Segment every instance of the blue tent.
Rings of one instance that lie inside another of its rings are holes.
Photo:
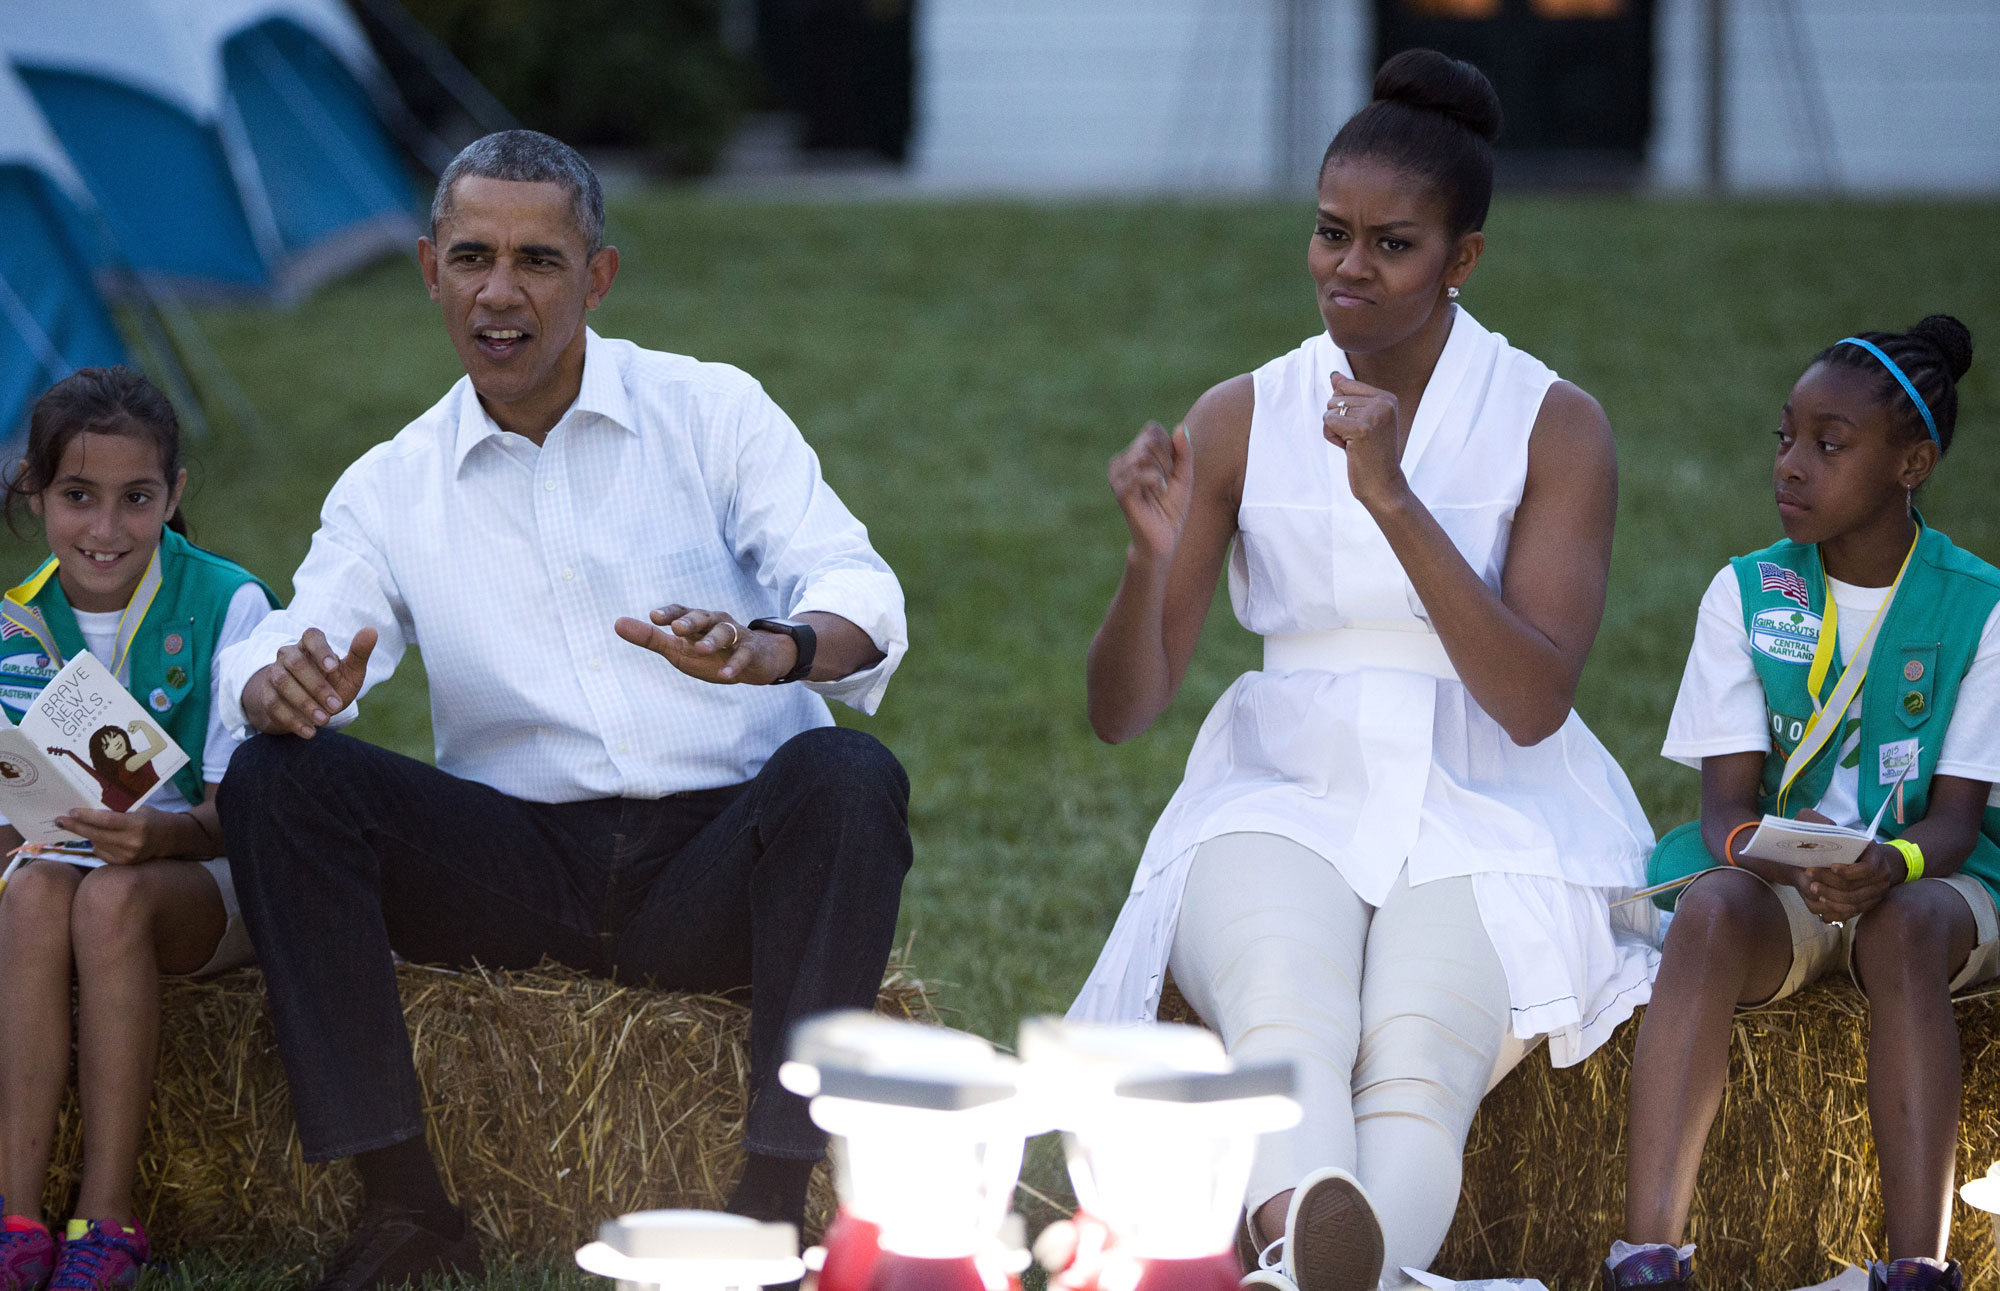
[[[380,122],[387,86],[359,28],[337,0],[10,0],[0,8],[0,45],[95,200],[123,261],[140,274],[182,290],[254,294],[291,300],[356,264],[409,244],[416,230],[412,186]]]
[[[23,88],[0,66],[0,225],[8,234],[0,243],[0,443],[12,438],[22,426],[28,408],[43,389],[78,367],[127,362],[127,350],[93,282],[87,220],[89,197]]]

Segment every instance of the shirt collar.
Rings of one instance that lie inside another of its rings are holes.
[[[579,395],[557,425],[580,413],[595,415],[632,434],[638,429],[620,367],[604,340],[593,330],[586,327],[586,351]],[[503,433],[482,404],[468,376],[459,383],[454,450],[454,471],[461,470],[468,456],[480,442]]]

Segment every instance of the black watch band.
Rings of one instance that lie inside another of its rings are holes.
[[[787,674],[774,680],[773,685],[805,680],[810,674],[816,653],[816,633],[810,625],[802,621],[770,618],[759,618],[750,622],[749,629],[781,633],[789,636],[794,640],[796,651],[796,664]]]

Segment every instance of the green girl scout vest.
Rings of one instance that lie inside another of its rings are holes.
[[[1858,799],[1861,819],[1871,819],[1914,753],[1918,761],[1883,819],[1882,832],[1892,838],[1925,816],[1931,780],[1963,677],[1970,666],[1988,616],[2000,599],[2000,570],[1964,551],[1935,529],[1922,527],[1902,583],[1877,634],[1859,699]],[[1755,667],[1766,697],[1772,750],[1765,763],[1758,810],[1773,813],[1783,768],[1814,710],[1807,681],[1827,591],[1818,549],[1786,541],[1734,560]],[[1661,837],[1649,864],[1648,885],[1667,882],[1719,864],[1705,846],[1697,819]],[[1802,770],[1787,795],[1788,816],[1817,804],[1830,784],[1845,738],[1845,728]],[[1977,878],[2000,899],[2000,809],[1987,807],[1979,839],[1960,871]],[[1670,910],[1681,889],[1654,898],[1661,907]],[[1852,706],[1842,721],[1854,722]],[[1833,677],[1822,686],[1830,694]]]
[[[198,805],[205,796],[202,761],[210,708],[210,679],[215,645],[235,592],[246,583],[257,583],[274,609],[279,603],[267,587],[235,563],[198,547],[171,530],[165,530],[157,554],[157,585],[151,568],[130,606],[142,615],[126,649],[121,678],[135,698],[160,717],[161,726],[191,757],[173,780],[187,802]],[[4,616],[0,616],[0,706],[17,724],[35,697],[69,659],[85,649],[85,642],[56,575],[58,561],[52,555],[27,581],[5,593]],[[49,640],[42,640],[35,627],[45,627]],[[120,667],[117,661],[104,660],[107,669]]]

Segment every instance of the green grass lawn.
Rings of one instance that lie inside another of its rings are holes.
[[[1259,652],[1219,603],[1180,699],[1148,736],[1113,750],[1094,741],[1084,719],[1083,654],[1120,568],[1125,533],[1104,481],[1104,462],[1148,417],[1171,421],[1207,386],[1288,349],[1320,327],[1303,267],[1310,210],[1300,205],[745,205],[658,194],[615,204],[623,273],[595,324],[603,333],[743,366],[795,417],[907,590],[912,649],[871,729],[901,756],[913,780],[917,864],[906,889],[901,930],[959,1024],[1006,1042],[1021,1015],[1063,1009],[1088,970],[1208,704]],[[1901,328],[1928,311],[1956,312],[1991,353],[1962,387],[1961,442],[1924,500],[1928,517],[1977,553],[2000,559],[2000,427],[1994,424],[2000,351],[2000,205],[1693,202],[1509,197],[1494,209],[1488,255],[1462,298],[1472,312],[1600,398],[1616,428],[1622,469],[1620,518],[1608,613],[1577,707],[1629,772],[1658,829],[1694,813],[1697,779],[1657,755],[1702,588],[1723,560],[1778,536],[1769,488],[1770,432],[1793,378],[1816,349],[1858,328]],[[199,539],[242,560],[285,592],[327,488],[346,463],[438,399],[459,369],[412,263],[392,263],[335,286],[293,312],[213,311],[203,325],[269,424],[262,439],[225,432],[199,446],[188,508]],[[358,733],[426,758],[431,744],[423,683],[414,662],[366,703]],[[268,1286],[271,1272],[194,1256],[178,1276],[206,1286]],[[492,1287],[581,1286],[584,1278],[526,1265]],[[1059,1190],[1060,1166],[1046,1150],[1030,1161],[1031,1182]],[[17,541],[5,556],[24,572],[40,549]]]

